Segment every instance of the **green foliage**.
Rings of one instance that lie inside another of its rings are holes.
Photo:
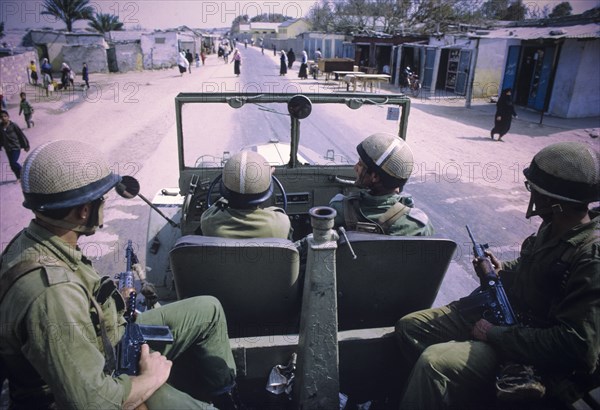
[[[334,1],[322,0],[313,6],[307,18],[315,31],[354,33],[366,30],[376,30],[391,34],[402,32],[432,32],[445,30],[448,25],[460,23],[478,23],[483,17],[480,1],[466,0],[346,0]],[[490,2],[500,1],[499,9],[508,7],[508,0],[490,0]]]
[[[94,14],[94,9],[90,4],[89,0],[44,0],[43,6],[44,10],[40,14],[51,15],[62,21],[66,24],[68,32],[71,32],[73,27],[73,23],[78,20],[90,20]]]
[[[118,16],[110,14],[102,13],[97,13],[92,17],[88,23],[90,30],[98,32],[103,34],[110,31],[119,31],[123,30],[124,23],[120,22]]]
[[[549,15],[548,17],[552,18],[556,18],[568,16],[572,14],[572,7],[569,2],[561,2],[554,7],[552,11]]]

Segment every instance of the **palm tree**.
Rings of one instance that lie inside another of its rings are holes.
[[[43,7],[46,9],[41,12],[41,14],[51,15],[61,20],[66,24],[68,33],[72,31],[73,23],[78,20],[90,20],[94,14],[94,8],[89,5],[89,0],[44,0]]]
[[[91,30],[98,32],[103,34],[110,31],[118,31],[123,30],[124,23],[120,22],[118,16],[110,14],[101,13],[97,13],[89,20],[88,25]]]

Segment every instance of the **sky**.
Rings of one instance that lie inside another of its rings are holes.
[[[230,27],[234,18],[240,15],[248,15],[252,17],[265,13],[281,14],[296,18],[305,16],[317,0],[276,1],[223,0],[90,0],[90,4],[97,12],[117,15],[126,28],[142,27],[146,29],[161,29],[177,27],[183,25],[193,28],[211,28]],[[40,14],[43,9],[43,0],[1,0],[0,5],[0,21],[5,22],[5,29],[24,29],[48,27],[59,29],[65,28],[64,24],[53,17]],[[574,15],[592,8],[600,6],[600,0],[570,0]],[[551,9],[563,0],[522,0],[526,7],[534,10],[548,4]],[[87,28],[87,22],[77,22],[75,28]]]

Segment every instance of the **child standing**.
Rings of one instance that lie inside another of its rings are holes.
[[[37,68],[35,62],[32,60],[29,65],[30,75],[33,85],[36,86],[38,85],[38,79]]]
[[[10,167],[17,179],[16,183],[20,182],[21,168],[22,168],[18,161],[21,149],[24,149],[27,153],[30,148],[29,142],[23,132],[17,125],[10,121],[9,113],[3,110],[0,113],[0,148],[4,147],[9,161]]]
[[[84,80],[85,84],[85,88],[88,89],[89,87],[89,77],[88,68],[86,63],[83,63],[82,74],[82,79]]]
[[[36,125],[32,119],[32,117],[34,110],[30,103],[27,101],[25,92],[21,92],[20,95],[21,100],[20,104],[19,115],[23,113],[28,129]]]

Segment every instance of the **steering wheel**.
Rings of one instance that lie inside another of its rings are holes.
[[[211,198],[214,187],[220,182],[222,178],[222,174],[218,174],[213,180],[210,185],[208,190],[206,199],[207,207],[209,207],[212,205]],[[282,209],[287,212],[287,196],[284,188],[280,181],[276,177],[272,175],[272,180],[278,188],[283,198],[283,202]]]

